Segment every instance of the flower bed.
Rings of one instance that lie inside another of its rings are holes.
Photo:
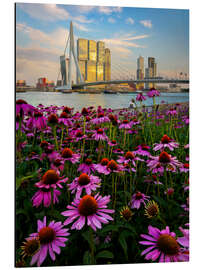
[[[16,100],[16,266],[59,266],[70,265],[135,263],[185,261],[189,261],[189,118],[189,109],[187,104],[175,104],[160,110],[155,105],[155,98],[153,110],[148,111],[144,106],[142,110],[129,110],[125,109],[114,111],[110,109],[96,108],[83,108],[81,112],[75,112],[73,108],[52,106],[46,107],[41,104],[36,107],[28,104],[23,100]]]

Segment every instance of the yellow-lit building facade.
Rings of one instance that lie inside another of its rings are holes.
[[[96,61],[93,61],[90,60],[86,61],[86,81],[89,82],[95,82],[96,80]]]
[[[140,80],[144,79],[144,59],[141,55],[137,60],[137,77],[138,81],[140,78]],[[143,89],[144,87],[144,83],[139,83],[136,85],[137,89]]]
[[[99,81],[103,81],[104,79],[104,63],[102,62],[97,62],[96,65],[96,80]]]
[[[86,39],[78,39],[77,42],[77,52],[78,60],[88,60],[88,40]]]
[[[96,41],[92,40],[88,40],[88,60],[93,61],[95,61],[96,63],[97,59],[97,45]]]
[[[81,39],[81,38],[77,40],[77,54],[78,62],[80,70],[81,73],[85,82],[101,81],[106,80],[110,80],[111,78],[111,56],[109,48],[105,48],[105,44],[102,40],[97,42],[93,40]],[[79,76],[77,73],[77,81],[79,84]]]
[[[110,49],[106,48],[105,50],[104,63],[104,80],[106,81],[110,81],[111,79],[111,56]]]

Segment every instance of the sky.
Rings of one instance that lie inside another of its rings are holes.
[[[73,24],[75,43],[78,38],[92,39],[97,41],[101,40],[105,42],[105,46],[111,50],[112,72],[112,77],[117,78],[122,74],[136,76],[137,63],[137,59],[140,55],[144,57],[145,67],[147,67],[147,57],[154,57],[157,64],[157,71],[159,76],[175,77],[181,72],[189,74],[189,11],[181,9],[165,9],[124,7],[90,6],[46,4],[16,3],[16,79],[25,79],[28,85],[35,85],[39,77],[46,77],[50,80],[56,81],[58,76],[60,67],[59,62],[59,58],[64,52],[65,47],[69,32],[70,20]]]

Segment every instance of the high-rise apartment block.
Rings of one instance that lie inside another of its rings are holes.
[[[157,75],[157,63],[155,62],[155,58],[153,57],[148,57],[148,68],[145,69],[145,78],[155,78]],[[149,89],[154,87],[154,88],[156,87],[155,83],[146,83],[146,89]]]
[[[62,81],[62,85],[66,85],[68,80],[68,65],[69,59],[64,56],[66,55],[62,55],[61,57],[60,55],[60,65],[61,69]]]
[[[106,48],[105,49],[105,44],[102,40],[97,42],[93,40],[82,39],[78,39],[77,44],[77,55],[79,67],[84,80],[85,82],[97,81],[110,80],[111,72],[111,59],[110,50]],[[77,81],[79,84],[79,77],[77,73]]]
[[[142,80],[144,79],[144,59],[141,55],[137,60],[137,79]],[[144,87],[144,83],[138,83],[137,86],[138,89],[143,89]]]
[[[111,54],[109,49],[107,47],[105,50],[104,66],[104,80],[106,81],[110,81],[111,79]]]

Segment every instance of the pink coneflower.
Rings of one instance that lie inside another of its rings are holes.
[[[183,166],[179,168],[180,172],[185,172],[185,173],[189,172],[189,163],[185,163],[182,165]]]
[[[157,167],[157,165],[165,168],[165,167],[172,171],[176,171],[176,166],[179,167],[181,167],[181,163],[175,158],[177,157],[173,157],[166,152],[164,151],[158,156],[150,156],[151,160],[150,161],[149,160],[147,165],[150,169],[151,170]]]
[[[131,208],[134,208],[139,209],[142,203],[145,205],[145,201],[149,201],[150,196],[148,196],[140,192],[135,192],[137,193],[133,194],[133,196],[132,196],[130,204]]]
[[[46,117],[44,117],[42,113],[38,111],[35,111],[33,114],[33,116],[29,118],[26,124],[26,126],[30,129],[37,128],[39,130],[45,129],[47,126],[47,122],[46,124],[47,120]]]
[[[113,153],[120,154],[124,154],[124,151],[122,149],[118,148],[116,149],[115,150],[114,148]]]
[[[169,109],[166,113],[166,115],[174,116],[178,114],[176,109],[170,108],[172,109]]]
[[[76,198],[79,198],[81,195],[84,188],[86,192],[86,194],[90,195],[92,191],[94,191],[101,186],[100,185],[101,180],[99,177],[91,175],[87,175],[86,173],[82,173],[80,176],[75,178],[71,184],[67,184],[72,194],[76,193]]]
[[[101,229],[101,223],[107,224],[109,221],[114,219],[107,213],[114,213],[114,210],[108,209],[107,210],[107,205],[110,201],[110,194],[109,196],[105,196],[103,197],[98,194],[97,193],[94,197],[90,195],[86,195],[81,198],[82,199],[75,199],[72,203],[72,205],[68,205],[66,209],[70,209],[60,213],[63,215],[69,217],[65,220],[64,225],[67,225],[71,223],[76,219],[77,219],[72,226],[71,229],[75,229],[78,230],[82,229],[86,222],[87,220],[87,225],[91,227],[95,232],[97,228]]]
[[[162,138],[160,143],[153,144],[156,146],[152,149],[155,151],[161,150],[162,152],[165,148],[169,148],[169,150],[173,151],[175,147],[176,148],[180,147],[179,146],[179,143],[174,142],[173,140],[166,135],[165,134]]]
[[[77,163],[78,161],[79,163],[80,158],[80,154],[77,154],[73,152],[70,148],[64,148],[61,154],[61,156],[66,162],[66,160],[71,162],[73,164]]]
[[[24,116],[22,115],[26,114],[31,113],[35,110],[35,107],[29,104],[24,100],[22,99],[18,99],[16,102],[16,115]]]
[[[86,138],[87,138],[87,135],[83,134],[84,133],[80,130],[77,130],[74,135],[76,137],[74,138],[76,142],[77,142]]]
[[[51,196],[51,191],[50,189],[46,189],[42,188],[38,190],[31,199],[34,207],[39,207],[43,202],[44,207],[49,207],[51,203],[52,200],[54,204],[59,202],[58,197],[62,193],[59,190],[53,189],[53,200]]]
[[[142,95],[144,94],[140,93],[139,93],[136,98],[136,102],[137,101],[143,102],[141,101],[146,100],[146,97]]]
[[[174,191],[174,188],[170,187],[168,188],[167,189],[164,193],[165,194],[167,194],[169,196],[173,195]]]
[[[64,110],[60,115],[60,117],[58,119],[58,123],[61,124],[61,123],[66,126],[71,127],[73,124],[69,117],[69,116]]]
[[[129,163],[129,162],[133,164],[134,166],[136,165],[135,162],[136,158],[133,152],[128,151],[124,156],[119,156],[119,159],[116,161],[119,163]]]
[[[112,160],[110,160],[107,165],[106,170],[108,173],[109,174],[114,172],[119,173],[117,172],[123,171],[123,166],[117,164],[116,161]]]
[[[103,112],[99,112],[96,118],[93,118],[91,121],[91,123],[96,124],[105,123],[106,122],[110,122],[110,121],[109,117],[104,114]]]
[[[86,158],[84,161],[84,163],[80,164],[78,168],[78,171],[85,173],[90,174],[90,173],[95,171],[95,167],[94,169],[95,164],[92,163],[92,159],[90,158]]]
[[[160,92],[153,88],[151,88],[150,91],[147,92],[147,96],[150,97],[160,96]]]
[[[107,170],[107,166],[109,162],[110,161],[106,158],[103,158],[99,164],[95,164],[94,167],[97,172],[100,173],[107,175],[109,174],[109,171]]]
[[[58,173],[54,170],[48,170],[42,177],[40,181],[35,184],[38,188],[43,188],[47,189],[54,188],[54,189],[58,186],[59,188],[63,188],[62,187],[61,183],[65,183],[68,179],[69,178],[63,178],[62,180],[62,177],[60,178]]]
[[[159,262],[177,262],[182,260],[182,252],[181,247],[178,242],[176,238],[176,234],[174,232],[170,232],[170,230],[168,226],[166,226],[166,229],[160,231],[159,229],[150,225],[148,227],[148,231],[149,235],[144,234],[140,234],[142,238],[147,239],[139,242],[140,244],[150,246],[142,252],[141,255],[145,255],[145,259],[155,261],[159,258]]]
[[[108,141],[108,145],[111,146],[115,146],[119,144],[115,141],[117,140],[111,140],[113,141]]]
[[[48,118],[48,123],[51,125],[56,125],[58,122],[58,117],[56,113],[53,113],[49,115]]]
[[[143,143],[142,144],[137,146],[135,149],[136,150],[132,152],[135,154],[136,154],[144,156],[149,156],[151,155],[149,151],[147,151],[151,148],[150,147]]]
[[[129,121],[125,119],[125,121],[124,119],[120,125],[119,124],[119,129],[130,129],[131,127],[131,125]]]
[[[32,258],[30,265],[37,263],[38,268],[44,261],[46,259],[48,251],[50,256],[53,261],[55,260],[55,256],[54,252],[55,252],[60,255],[60,247],[65,247],[65,242],[68,240],[67,237],[71,233],[67,233],[68,229],[64,229],[63,226],[62,222],[59,222],[51,221],[47,227],[46,223],[46,215],[43,220],[43,221],[38,220],[38,228],[37,233],[31,233],[30,238],[36,237],[35,238],[39,239],[40,244],[40,248],[38,252],[33,255]]]
[[[92,138],[96,140],[96,141],[101,140],[108,140],[108,138],[104,132],[105,131],[101,128],[97,128],[99,129],[95,130],[92,136]]]

